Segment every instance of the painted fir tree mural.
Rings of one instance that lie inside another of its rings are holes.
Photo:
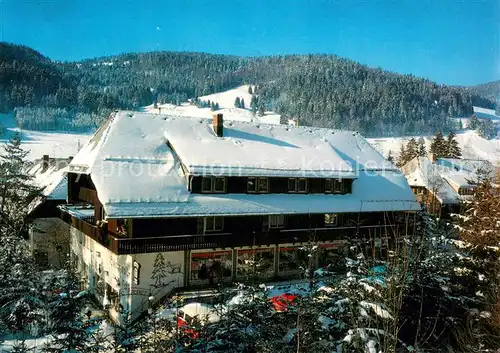
[[[152,275],[151,278],[153,282],[153,286],[157,288],[163,286],[166,278],[167,278],[169,271],[168,272],[168,267],[162,254],[158,253],[155,260],[153,267]]]

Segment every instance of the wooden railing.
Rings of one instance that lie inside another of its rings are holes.
[[[220,233],[200,235],[188,235],[172,236],[137,238],[122,238],[111,235],[108,236],[110,241],[109,249],[115,253],[120,254],[127,254],[160,252],[202,249],[229,248],[245,246],[264,245],[282,244],[287,243],[296,243],[312,241],[329,241],[346,239],[353,234],[354,228],[335,229],[299,230],[293,231],[282,231],[278,230],[267,233]]]
[[[358,231],[367,234],[381,236],[387,233],[387,227],[381,225],[357,227],[343,227],[310,229],[288,230],[281,229],[271,230],[266,233],[254,233],[242,232],[237,234],[231,233],[215,233],[200,235],[181,235],[154,237],[128,238],[108,233],[107,229],[103,230],[92,224],[94,220],[92,216],[83,219],[73,218],[72,225],[116,254],[133,254],[205,249],[226,248],[261,245],[290,244],[308,242],[320,242],[349,239]]]

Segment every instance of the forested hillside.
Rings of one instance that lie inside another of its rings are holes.
[[[470,89],[474,94],[478,94],[491,99],[494,100],[500,99],[500,80],[498,81],[494,81],[483,84],[470,87]]]
[[[451,117],[471,115],[473,104],[493,108],[493,102],[467,89],[440,85],[409,75],[402,75],[363,66],[353,61],[330,55],[296,55],[252,58],[196,53],[157,52],[136,54],[125,54],[70,63],[55,63],[29,48],[2,43],[0,49],[0,110],[7,111],[16,108],[18,121],[26,128],[39,129],[82,129],[95,127],[110,109],[121,108],[131,109],[150,104],[155,100],[177,104],[188,99],[229,89],[247,83],[258,85],[252,104],[253,110],[274,110],[288,117],[298,118],[301,124],[357,130],[367,135],[402,134],[452,129]]]

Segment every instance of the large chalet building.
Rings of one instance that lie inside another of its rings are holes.
[[[72,257],[85,285],[105,305],[109,304],[111,316],[120,322],[123,313],[131,313],[133,319],[149,307],[151,299],[158,300],[174,290],[206,286],[219,282],[275,280],[299,276],[309,260],[303,244],[315,244],[320,250],[314,260],[315,267],[329,264],[350,237],[364,237],[369,251],[380,257],[388,245],[391,231],[409,232],[404,220],[421,208],[403,174],[383,158],[359,133],[327,129],[224,121],[221,114],[214,115],[213,120],[122,111],[113,113],[68,166],[68,204],[59,207],[70,226]]]

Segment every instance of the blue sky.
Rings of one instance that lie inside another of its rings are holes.
[[[477,0],[423,0],[405,1],[347,0],[343,1],[323,0],[165,0],[161,1],[65,0],[0,0],[0,40],[31,46],[54,60],[73,60],[128,52],[161,50],[184,51],[198,51],[252,56],[294,53],[331,53],[350,58],[367,65],[429,78],[440,83],[468,85],[500,79],[500,47],[499,43],[500,19],[500,0],[481,1]]]

